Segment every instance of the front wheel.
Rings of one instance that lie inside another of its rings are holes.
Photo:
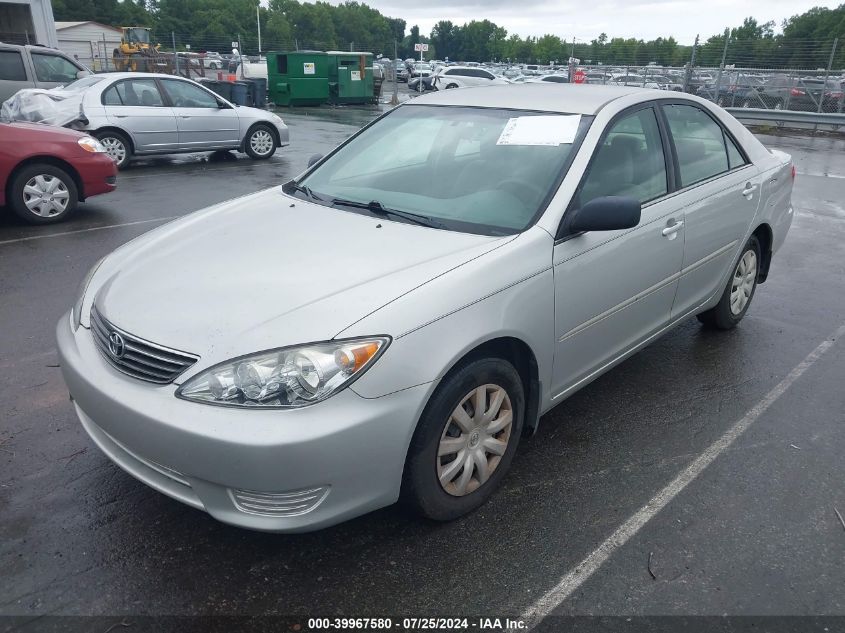
[[[275,152],[278,146],[274,134],[268,126],[262,125],[258,125],[251,129],[247,136],[244,145],[245,153],[254,159],[262,160],[270,158]]]
[[[127,137],[123,134],[119,132],[109,130],[95,133],[96,138],[103,144],[108,154],[114,161],[119,169],[124,169],[128,164],[132,156],[131,145]]]
[[[410,445],[403,476],[401,499],[405,505],[424,517],[437,520],[452,520],[474,510],[484,503],[498,487],[508,470],[516,450],[522,430],[525,404],[524,390],[519,374],[509,362],[496,358],[485,358],[470,362],[445,379],[434,393],[421,418]]]
[[[48,164],[34,164],[26,167],[19,172],[12,181],[11,191],[12,197],[10,201],[13,211],[25,221],[31,224],[50,224],[64,221],[75,209],[78,202],[78,190],[72,177],[62,169]]]
[[[761,258],[761,251],[758,239],[752,235],[743,250],[718,304],[713,308],[698,315],[699,321],[708,326],[723,330],[733,329],[743,318],[749,307],[756,288]]]

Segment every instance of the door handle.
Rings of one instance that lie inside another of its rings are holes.
[[[683,227],[684,223],[683,221],[676,221],[675,223],[665,227],[662,231],[662,235],[668,237],[673,236]]]
[[[750,198],[758,186],[756,184],[746,183],[745,188],[741,191],[742,195],[750,199]]]
[[[191,118],[190,115],[178,115],[183,119],[187,119]]]
[[[115,117],[118,118],[128,118],[128,115],[122,114],[116,114]]]

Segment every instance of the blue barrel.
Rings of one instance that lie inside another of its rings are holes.
[[[237,105],[245,106],[250,104],[249,86],[248,82],[239,81],[231,82],[231,101]]]
[[[267,78],[256,77],[251,79],[254,85],[254,105],[257,107],[266,107],[267,101]]]

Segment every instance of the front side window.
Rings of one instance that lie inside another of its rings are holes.
[[[219,107],[217,99],[201,88],[185,81],[175,80],[163,80],[163,84],[172,104],[176,107],[210,108],[215,109]]]
[[[677,154],[680,171],[681,187],[686,187],[728,171],[729,165],[724,134],[720,125],[701,109],[691,105],[665,105],[664,109]]]
[[[624,117],[612,125],[596,152],[581,186],[576,202],[576,206],[582,206],[593,199],[606,196],[619,196],[632,197],[644,203],[666,194],[668,190],[666,166],[662,142],[655,113],[652,108],[646,108]]]
[[[51,82],[68,83],[76,80],[78,72],[82,70],[65,58],[60,56],[50,54],[38,53],[32,52],[32,59],[37,80],[41,82]]]
[[[0,80],[13,81],[25,81],[27,79],[22,57],[20,53],[16,51],[0,51]]]
[[[576,142],[589,123],[589,117],[489,108],[408,105],[397,108],[341,147],[301,182],[320,198],[317,202],[347,210],[343,205],[334,203],[338,199],[367,204],[375,200],[384,207],[426,216],[453,230],[493,235],[517,233],[528,227],[556,188],[566,168]],[[539,115],[543,120],[525,121]]]
[[[104,105],[123,106],[136,106],[159,107],[163,106],[163,100],[154,79],[133,79],[118,82],[103,92],[102,101]]]

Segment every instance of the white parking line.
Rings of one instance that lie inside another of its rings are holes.
[[[175,219],[182,216],[169,216],[167,217],[143,220],[125,223],[102,226],[63,232],[39,235],[0,241],[0,246],[8,244],[23,242],[34,240],[59,237],[63,236],[109,229],[119,228],[145,224],[159,222],[164,222]]]
[[[805,176],[820,177],[840,179],[845,179],[845,175],[831,174],[818,173],[802,172],[797,172],[797,176]]]
[[[800,363],[737,422],[639,510],[620,526],[603,542],[579,563],[562,577],[558,583],[523,612],[522,617],[527,629],[531,629],[569,597],[605,563],[615,551],[619,549],[681,492],[739,437],[799,378],[832,347],[839,338],[845,335],[845,323],[829,337],[822,342]]]

